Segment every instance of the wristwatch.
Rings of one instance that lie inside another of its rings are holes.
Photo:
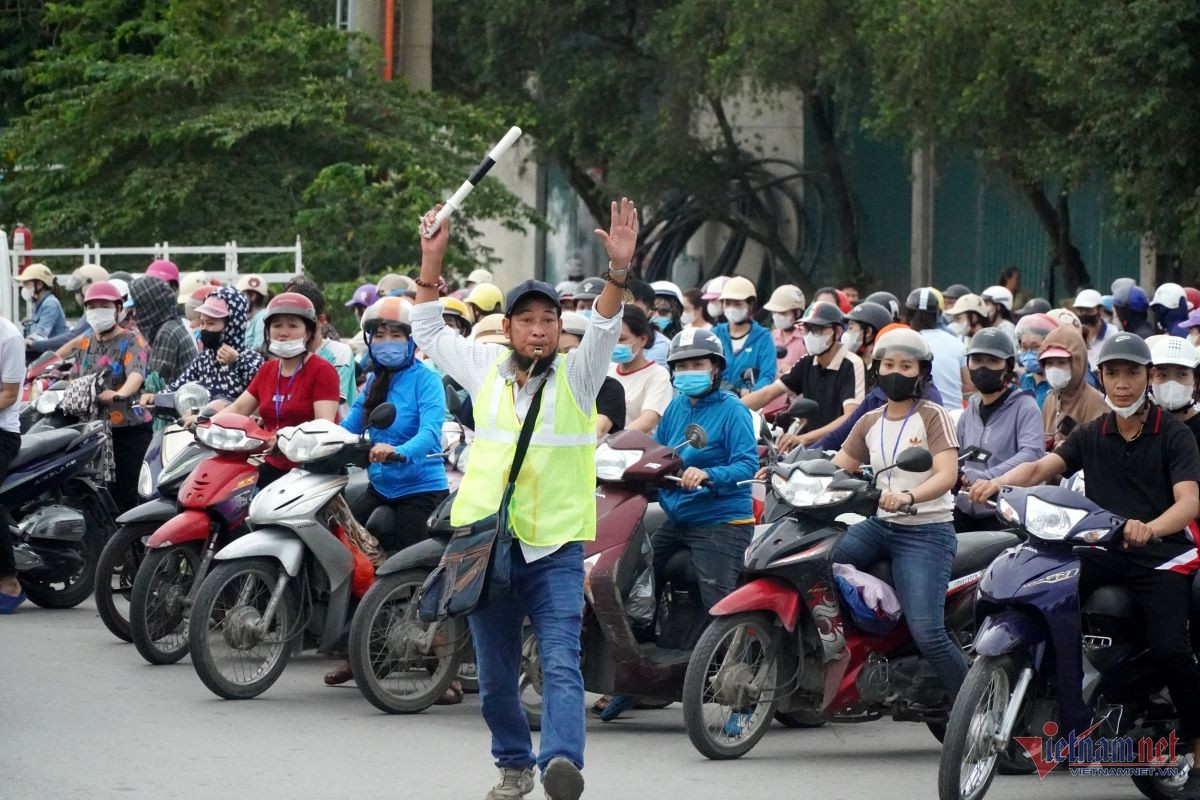
[[[627,281],[630,270],[630,265],[620,268],[614,268],[610,260],[605,277],[605,280],[623,290],[622,303],[631,303],[633,300],[633,296],[627,285]]]

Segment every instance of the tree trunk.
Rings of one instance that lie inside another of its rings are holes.
[[[565,154],[561,154],[559,162],[563,167],[569,184],[583,201],[589,211],[597,221],[599,227],[605,230],[609,229],[611,213],[610,203],[605,200],[598,185],[588,172]]]
[[[852,277],[857,278],[863,274],[859,253],[859,232],[853,199],[838,147],[833,115],[829,99],[820,92],[815,90],[807,93],[809,110],[825,167],[830,179],[834,202],[838,215],[841,245],[841,265]]]
[[[1069,294],[1077,292],[1080,286],[1091,284],[1091,277],[1086,268],[1079,250],[1073,244],[1071,234],[1068,192],[1061,192],[1056,205],[1051,203],[1041,185],[1025,181],[1022,185],[1026,195],[1047,232],[1053,247],[1053,256],[1051,260],[1051,269],[1062,268]],[[1054,298],[1049,298],[1053,304]]]

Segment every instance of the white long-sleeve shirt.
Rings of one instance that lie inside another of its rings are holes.
[[[412,306],[410,316],[414,342],[436,366],[460,384],[475,403],[492,366],[508,349],[504,345],[476,343],[465,338],[445,325],[440,302],[427,302]],[[622,306],[612,318],[603,317],[594,309],[579,347],[567,355],[565,368],[568,385],[579,407],[585,411],[594,407],[596,397],[607,374],[613,352],[621,333]],[[511,355],[499,365],[499,374],[508,381],[514,393],[514,405],[517,416],[523,422],[538,388],[557,364],[543,375],[527,381],[522,388],[515,382],[516,366]],[[527,564],[556,551],[560,546],[536,547],[520,542]]]

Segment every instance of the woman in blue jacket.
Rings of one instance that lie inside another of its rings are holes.
[[[723,386],[741,397],[772,384],[776,380],[777,365],[774,341],[769,330],[751,319],[757,307],[755,287],[752,282],[742,276],[734,276],[725,283],[720,296],[727,322],[716,325],[712,330],[722,343],[724,367],[722,377]]]
[[[441,459],[426,457],[441,450],[442,425],[447,413],[441,380],[433,370],[416,360],[407,310],[400,298],[388,297],[377,301],[364,315],[364,330],[374,368],[342,426],[355,433],[362,433],[372,410],[381,403],[392,402],[397,408],[396,422],[384,430],[372,429],[369,471],[370,489],[354,510],[357,518],[367,520],[366,526],[389,554],[427,538],[427,518],[448,494],[446,473]],[[400,453],[402,461],[387,461],[392,453]]]

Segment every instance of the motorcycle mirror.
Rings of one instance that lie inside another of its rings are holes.
[[[932,456],[927,449],[912,447],[901,452],[894,466],[905,472],[924,472],[932,469],[933,463]]]
[[[796,418],[805,418],[819,411],[819,404],[815,401],[809,398],[801,397],[794,401],[789,407],[787,411],[788,416]]]
[[[960,453],[959,458],[960,463],[966,464],[968,463],[981,465],[985,465],[990,458],[992,454],[991,452],[978,447],[970,447]]]
[[[447,410],[451,413],[457,413],[462,404],[461,400],[456,390],[448,384],[444,384],[445,399]]]
[[[708,440],[707,434],[703,427],[697,424],[691,423],[685,429],[686,443],[697,449],[702,449],[707,446]]]
[[[757,379],[758,371],[752,367],[748,367],[741,373],[741,380],[751,387],[756,383]]]
[[[372,428],[388,428],[395,422],[396,416],[396,409],[393,403],[383,403],[374,408],[371,413],[368,420],[368,426]]]

